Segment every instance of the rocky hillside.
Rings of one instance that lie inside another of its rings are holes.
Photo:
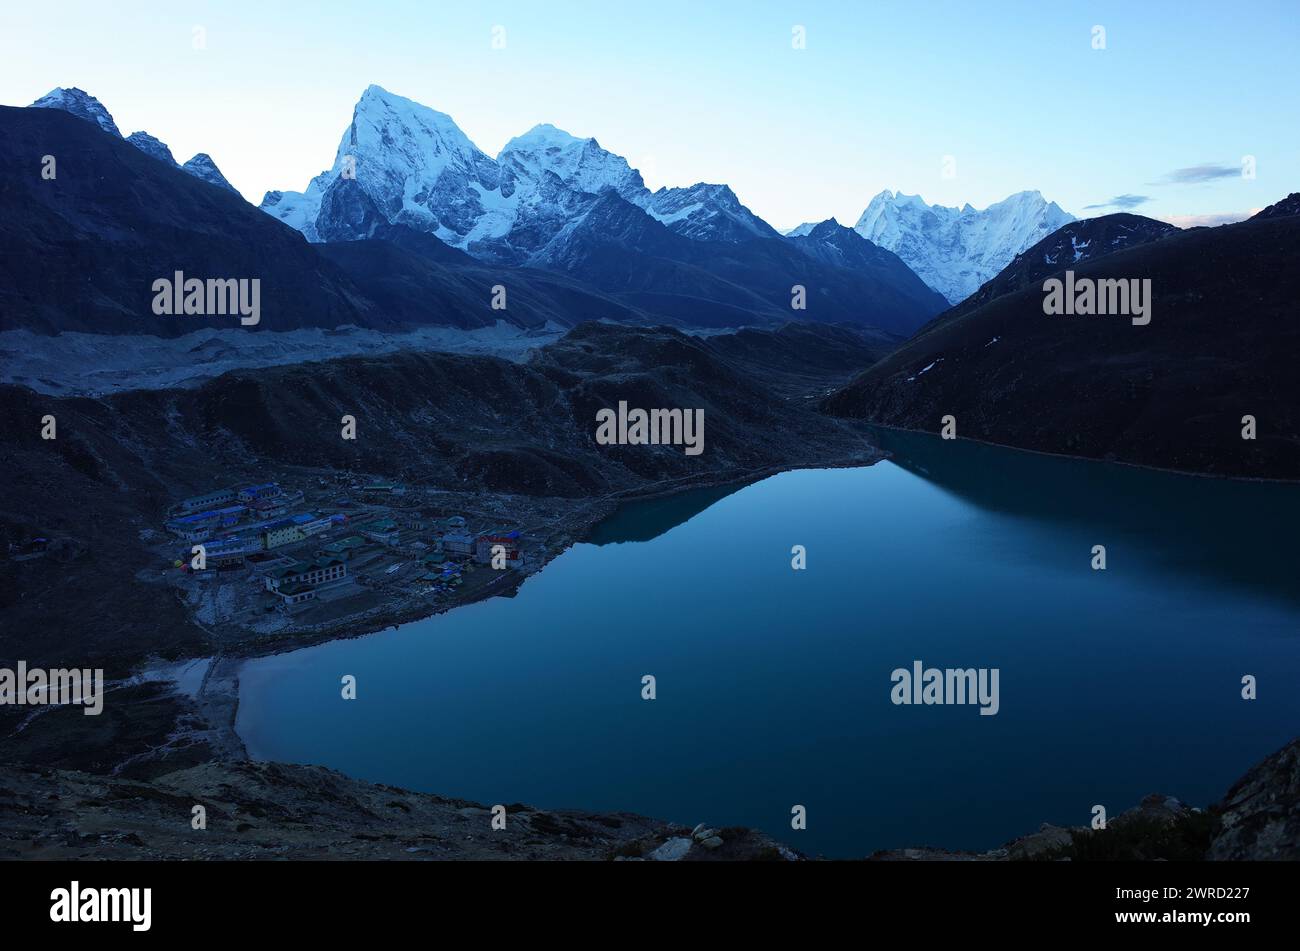
[[[840,348],[859,338],[813,327],[764,342],[769,332],[751,331],[744,349],[725,338],[698,339],[673,330],[586,323],[521,364],[494,357],[412,352],[231,372],[191,389],[126,392],[101,399],[48,397],[22,387],[0,387],[0,452],[8,484],[0,508],[0,545],[44,536],[58,541],[50,555],[36,563],[0,559],[0,597],[5,655],[58,662],[72,645],[121,675],[125,663],[146,653],[193,654],[202,638],[176,603],[136,577],[158,562],[140,541],[175,500],[219,485],[345,471],[457,490],[577,501],[671,485],[733,481],[775,467],[878,458],[855,427],[789,401],[846,379]],[[704,451],[688,457],[679,446],[597,446],[595,413],[622,400],[634,407],[704,409]],[[787,353],[788,371],[773,384],[765,367],[779,350]],[[57,439],[41,440],[41,419],[50,414],[57,420]],[[357,420],[357,440],[341,439],[341,416]],[[859,341],[856,353],[868,360],[871,350]],[[90,637],[86,616],[101,617]]]
[[[1215,810],[1220,820],[1220,826],[1206,857],[1215,860],[1300,860],[1300,741],[1294,741],[1249,771],[1232,786]]]
[[[1119,213],[1068,223],[1014,257],[1006,267],[969,297],[942,314],[918,333],[925,333],[939,325],[971,312],[1001,296],[1028,287],[1041,287],[1043,280],[1062,270],[1177,233],[1179,229],[1165,222],[1128,213]]]
[[[885,861],[1239,861],[1300,861],[1300,740],[1295,740],[1251,769],[1235,783],[1222,800],[1206,808],[1192,807],[1170,796],[1154,794],[1109,821],[1105,830],[1043,824],[1038,831],[1018,838],[1000,848],[981,853],[957,852],[931,847],[891,850],[873,854],[871,859]]]
[[[51,769],[19,767],[0,769],[0,860],[194,860],[604,860],[650,858],[693,861],[797,859],[794,852],[754,830],[690,828],[631,814],[544,810],[506,802],[506,829],[492,830],[490,806],[362,782],[321,767],[239,762],[204,764],[146,782]],[[202,805],[206,813],[206,830],[192,829],[193,808]]]
[[[937,432],[945,415],[956,417],[957,436],[1023,448],[1209,474],[1300,479],[1300,398],[1294,364],[1300,341],[1294,303],[1300,293],[1300,217],[1278,216],[1180,233],[1069,266],[1077,279],[1150,280],[1151,323],[1135,327],[1128,316],[1045,315],[1042,283],[1020,287],[953,318],[941,320],[824,401],[827,412],[897,427]],[[1243,415],[1256,418],[1257,439],[1242,439]]]
[[[1300,216],[1300,192],[1295,192],[1290,194],[1285,198],[1261,210],[1252,218],[1259,219]]]
[[[155,159],[128,142],[62,110],[0,108],[0,158],[7,168],[27,170],[8,177],[0,193],[0,242],[7,249],[0,262],[0,329],[23,327],[49,333],[72,329],[101,333],[150,333],[170,337],[204,325],[237,325],[237,317],[162,317],[152,313],[153,282],[180,270],[192,277],[261,278],[262,329],[364,323],[371,309],[357,288],[294,232],[261,213],[240,198]],[[55,157],[55,178],[42,179],[42,156]]]
[[[0,770],[0,859],[401,860],[641,860],[661,861],[796,860],[804,857],[755,829],[684,827],[627,813],[598,814],[506,804],[506,829],[491,829],[491,806],[362,782],[320,767],[267,763],[211,762],[146,781],[20,765]],[[1048,826],[985,853],[954,852],[932,847],[891,850],[869,856],[876,861],[1183,861],[1300,860],[1300,741],[1295,741],[1248,772],[1218,804],[1200,810],[1156,794],[1111,820],[1106,831]],[[191,821],[196,804],[205,807],[207,828],[194,831]]]
[[[944,309],[944,298],[930,290],[898,257],[855,235],[849,253],[827,253],[820,239],[759,236],[733,241],[702,241],[683,236],[608,188],[589,207],[530,258],[531,263],[575,277],[631,306],[687,325],[720,327],[759,323],[783,323],[791,319],[852,324],[906,336]],[[805,287],[805,309],[791,308],[793,286]]]

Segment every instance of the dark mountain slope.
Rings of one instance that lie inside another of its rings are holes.
[[[775,331],[745,329],[708,338],[710,348],[732,362],[745,366],[765,385],[793,396],[822,398],[838,382],[846,382],[902,344],[903,338],[870,329],[846,325],[818,325],[805,322],[790,322]]]
[[[1253,216],[1252,220],[1296,216],[1300,215],[1300,192],[1295,192],[1278,202],[1263,209]]]
[[[666,320],[697,326],[728,326],[790,318],[790,313],[781,314],[772,303],[751,289],[709,272],[694,260],[703,244],[677,234],[610,190],[601,195],[587,212],[548,243],[533,259],[535,265],[580,279]]]
[[[1068,223],[1018,255],[997,275],[968,298],[940,315],[922,331],[975,310],[998,297],[1031,286],[1040,287],[1045,279],[1063,270],[1100,257],[1167,237],[1179,232],[1178,228],[1165,222],[1129,213],[1119,213]]]
[[[942,415],[956,416],[958,436],[1032,449],[1212,474],[1300,479],[1300,378],[1295,365],[1300,349],[1300,323],[1294,306],[1300,292],[1300,217],[1278,217],[1186,232],[1073,266],[1078,278],[1150,278],[1154,298],[1150,325],[1136,327],[1124,316],[1045,316],[1042,285],[1026,287],[930,328],[823,402],[825,411],[905,428],[938,431]],[[1257,417],[1258,439],[1241,439],[1244,415]]]
[[[299,235],[237,197],[156,160],[125,141],[61,110],[0,108],[0,160],[9,171],[0,182],[0,330],[22,326],[47,333],[70,330],[104,333],[147,333],[171,337],[204,326],[238,326],[238,318],[157,316],[152,312],[153,282],[181,270],[190,278],[261,278],[261,330],[382,321],[350,282],[325,261]],[[42,156],[55,156],[57,178],[42,179]]]
[[[785,240],[804,254],[830,268],[847,270],[862,278],[869,279],[877,290],[872,305],[875,309],[888,313],[921,313],[937,308],[941,310],[948,308],[947,299],[929,287],[894,253],[878,246],[853,230],[830,219],[817,225],[807,234],[789,237]],[[915,328],[902,323],[892,326],[879,319],[868,322],[887,330],[905,333]]]
[[[943,299],[932,292],[896,257],[877,258],[869,269],[860,260],[833,261],[814,250],[808,254],[790,240],[778,237],[731,241],[695,241],[677,234],[608,189],[580,219],[560,233],[533,259],[540,266],[574,275],[643,309],[699,326],[724,326],[755,321],[742,319],[746,313],[782,323],[791,319],[854,323],[906,335],[943,309]],[[799,312],[791,308],[792,286],[801,285],[807,289],[807,308]]]
[[[524,327],[540,327],[549,321],[564,327],[587,320],[610,320],[643,323],[647,320],[641,313],[566,276],[529,269],[486,266],[431,236],[399,226],[384,225],[379,231],[384,238],[313,245],[316,250],[362,288],[371,302],[388,318],[404,324],[446,323],[461,326],[490,325],[499,319]],[[498,285],[506,289],[506,309],[492,310],[493,288]]]

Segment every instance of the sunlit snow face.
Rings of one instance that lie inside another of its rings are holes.
[[[756,236],[775,237],[777,233],[743,206],[727,185],[699,184],[686,188],[662,188],[652,193],[626,159],[601,147],[595,138],[581,138],[544,123],[509,141],[495,160],[478,149],[448,116],[372,85],[363,94],[343,135],[331,169],[312,180],[305,192],[271,192],[261,207],[315,241],[367,236],[356,232],[357,223],[367,221],[366,212],[355,205],[360,196],[340,193],[339,179],[353,179],[386,220],[432,233],[453,246],[506,262],[521,263],[545,252],[545,246],[594,206],[596,197],[608,189],[677,233],[695,239],[738,240]]]
[[[926,204],[920,196],[896,194],[886,190],[874,197],[854,228],[871,242],[898,254],[926,283],[953,303],[960,302],[1001,271],[1017,254],[1075,218],[1035,191],[1020,192],[982,210]]]

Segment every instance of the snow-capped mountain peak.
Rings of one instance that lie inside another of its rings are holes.
[[[171,165],[177,164],[169,148],[162,142],[155,137],[143,131],[137,131],[127,137],[126,141],[152,157]]]
[[[472,164],[489,159],[470,140],[449,115],[390,92],[377,85],[370,85],[363,93],[354,110],[352,122],[345,133],[336,156],[336,168],[345,156],[363,153],[372,159],[387,154],[396,154],[414,167],[436,172],[455,164]]]
[[[780,237],[775,230],[741,203],[730,187],[724,184],[698,183],[685,188],[662,188],[635,201],[651,215],[677,233],[698,240],[742,241],[760,237]]]
[[[623,197],[629,198],[646,190],[641,177],[622,157],[603,149],[594,137],[578,138],[550,124],[540,124],[509,141],[496,159],[504,170],[509,169],[513,179],[539,179],[547,172],[556,175],[565,186],[583,193],[595,194],[607,187],[612,187]]]
[[[195,177],[234,193],[239,194],[221,172],[212,159],[207,153],[198,153],[180,167],[185,171]]]
[[[121,134],[111,115],[98,99],[77,87],[57,87],[30,105],[35,108],[52,108],[61,110],[96,124],[104,131],[120,137]]]
[[[269,192],[260,207],[316,241],[367,236],[378,220],[407,225],[461,247],[473,240],[492,235],[509,216],[501,213],[500,175],[497,164],[474,145],[449,116],[376,85],[365,88],[344,131],[332,167],[314,178],[303,192]]]
[[[579,138],[548,123],[539,123],[525,133],[509,140],[498,155],[498,160],[507,152],[513,150],[532,152],[554,149],[568,150],[595,140],[591,138]]]
[[[955,304],[966,298],[1009,263],[1018,253],[1075,218],[1053,202],[1046,201],[1038,190],[1020,192],[978,211],[968,203],[960,208],[926,204],[922,197],[885,190],[874,196],[853,229],[879,246],[897,253],[927,284]]]
[[[358,101],[331,168],[311,181],[303,192],[271,191],[263,198],[262,209],[303,232],[313,242],[370,236],[379,222],[408,225],[485,259],[525,263],[556,237],[565,226],[583,216],[606,189],[676,232],[692,239],[735,241],[777,236],[775,231],[741,204],[726,185],[698,184],[685,189],[665,188],[652,193],[626,159],[603,148],[595,138],[580,138],[549,124],[541,124],[510,140],[494,160],[477,148],[448,115],[371,85]]]
[[[29,108],[48,108],[61,110],[95,124],[104,131],[118,137],[122,137],[110,113],[96,97],[76,87],[59,87],[32,103]],[[180,169],[197,178],[238,193],[222,174],[207,153],[199,153],[183,165],[177,163],[168,146],[157,138],[144,131],[136,131],[124,140],[155,160]]]

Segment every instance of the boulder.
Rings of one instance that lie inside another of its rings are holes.
[[[1211,843],[1206,858],[1212,860],[1300,860],[1300,740],[1295,740],[1247,772],[1212,809],[1220,816],[1221,828]]]
[[[677,861],[683,858],[692,847],[692,839],[685,837],[674,837],[669,839],[650,853],[647,858],[654,861]]]

